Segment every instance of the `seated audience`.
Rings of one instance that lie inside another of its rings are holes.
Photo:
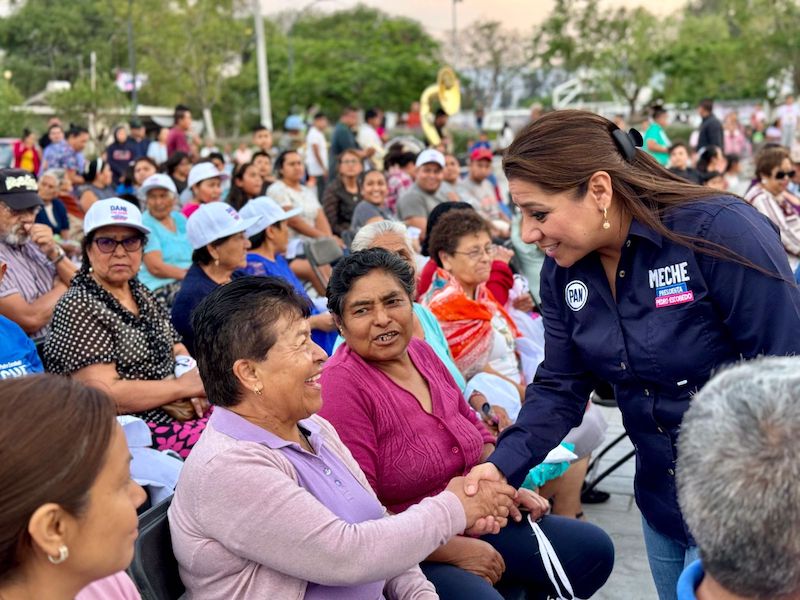
[[[261,195],[264,182],[259,172],[258,166],[252,162],[247,162],[236,167],[233,173],[231,186],[226,201],[238,211],[250,200]]]
[[[678,176],[692,183],[699,184],[701,183],[699,174],[695,169],[691,167],[689,154],[686,146],[683,142],[678,142],[669,147],[669,171]]]
[[[482,148],[476,148],[470,155],[469,169],[467,178],[460,182],[459,187],[460,199],[471,204],[479,214],[491,223],[493,237],[508,238],[510,234],[510,219],[503,211],[498,200],[494,187],[488,179],[492,172],[492,162],[493,156],[490,150]]]
[[[416,160],[416,182],[397,199],[397,212],[398,218],[410,226],[416,227],[422,231],[426,231],[426,222],[432,210],[440,203],[449,201],[440,191],[445,163],[444,155],[436,149],[427,149],[420,153]]]
[[[388,187],[387,206],[391,211],[396,212],[398,198],[407,190],[413,186],[416,169],[416,154],[411,151],[404,151],[402,144],[393,144],[390,148],[385,160],[385,166],[387,170],[387,183]]]
[[[273,166],[272,157],[269,153],[262,151],[258,151],[253,154],[252,162],[257,168],[258,172],[262,179],[262,186],[260,195],[264,195],[268,187],[277,181],[277,180],[273,173]]]
[[[417,567],[418,562],[464,529],[477,525],[476,533],[503,523],[513,506],[513,488],[494,483],[481,489],[475,499],[467,499],[458,486],[464,483],[458,477],[401,515],[390,516],[381,505],[365,476],[330,424],[314,414],[321,408],[320,375],[326,355],[311,339],[307,304],[287,282],[271,277],[243,277],[213,291],[198,307],[193,319],[197,342],[199,366],[215,410],[203,437],[184,466],[169,515],[173,549],[189,597],[253,599],[316,598],[332,599],[435,598],[434,588]],[[543,506],[532,505],[534,519],[541,514]]]
[[[269,187],[267,195],[274,200],[285,210],[300,209],[300,213],[288,220],[290,231],[290,241],[286,255],[292,269],[301,280],[311,282],[318,295],[324,296],[325,288],[313,272],[309,263],[305,258],[304,243],[317,238],[333,237],[341,247],[345,247],[343,241],[333,234],[331,227],[314,190],[302,184],[305,166],[299,153],[291,149],[282,153],[275,162],[279,179]],[[326,265],[322,270],[325,275],[329,275],[330,269]]]
[[[459,192],[458,187],[460,183],[460,165],[456,156],[452,154],[445,154],[445,166],[442,173],[443,177],[440,190],[442,195],[452,202],[456,202],[462,199]]]
[[[779,145],[763,149],[756,157],[755,174],[757,181],[745,195],[745,200],[770,219],[779,229],[781,239],[793,272],[800,264],[800,217],[786,194],[786,190],[790,181],[796,174],[788,151]]]
[[[64,293],[78,268],[67,258],[64,250],[55,242],[52,229],[47,225],[35,223],[35,219],[44,204],[37,194],[38,187],[35,177],[26,171],[14,169],[0,169],[0,261],[6,265],[6,275],[0,283],[0,314],[15,322],[36,342],[46,337],[55,304]]]
[[[163,174],[154,174],[144,181],[139,191],[146,200],[147,209],[143,215],[143,224],[151,231],[144,251],[143,264],[139,274],[139,281],[145,285],[157,299],[163,302],[170,309],[191,264],[192,248],[187,238],[186,229],[187,218],[175,209],[177,205],[177,191],[171,178]]]
[[[188,218],[202,205],[220,201],[222,193],[222,181],[229,178],[227,174],[218,170],[214,163],[210,162],[200,162],[194,165],[189,172],[187,183],[187,188],[190,192],[191,196],[182,209],[182,214]]]
[[[65,375],[102,389],[112,397],[120,414],[132,414],[143,419],[153,431],[156,448],[170,449],[185,457],[200,435],[205,424],[206,403],[204,389],[195,368],[175,378],[176,359],[189,353],[171,324],[166,310],[137,278],[149,229],[142,225],[141,213],[134,205],[117,198],[96,201],[87,212],[85,220],[81,270],[73,279],[69,289],[55,307],[51,331],[44,348],[45,365],[50,372]]]
[[[52,169],[42,174],[38,183],[38,194],[43,203],[42,208],[36,216],[35,222],[49,226],[52,230],[54,235],[58,236],[63,240],[69,240],[69,231],[70,225],[66,208],[62,202],[58,198],[60,187],[60,181],[58,176]]]
[[[164,164],[167,175],[171,177],[175,185],[179,195],[183,194],[188,185],[188,176],[192,166],[191,160],[186,152],[178,151],[170,155],[168,159]]]
[[[388,186],[384,172],[373,170],[364,174],[362,182],[362,200],[355,206],[351,223],[351,231],[354,236],[363,226],[375,222],[385,220],[393,220],[393,216],[387,205]]]
[[[142,207],[146,207],[145,203],[141,201],[146,200],[144,195],[141,191],[141,187],[147,179],[158,172],[158,165],[153,159],[146,156],[141,156],[132,163],[132,176],[133,190],[141,202]]]
[[[800,360],[796,357],[770,357],[742,363],[718,374],[695,395],[684,417],[678,442],[677,487],[681,510],[699,551],[700,560],[688,565],[678,583],[677,600],[792,600],[800,598],[800,547],[797,534],[800,529],[800,481],[797,475],[797,456],[800,437]]]
[[[98,200],[115,197],[115,191],[112,185],[112,174],[111,167],[101,158],[97,158],[89,162],[89,163],[83,176],[85,183],[77,188],[77,197],[82,210],[86,212],[92,204]]]
[[[116,422],[114,404],[102,391],[57,376],[41,374],[19,379],[0,381],[0,472],[0,598],[7,600],[138,600],[140,596],[133,583],[124,571],[132,561],[138,524],[137,509],[146,499],[146,493],[130,478],[130,455],[123,430]]]
[[[191,353],[195,352],[194,334],[191,322],[191,314],[200,301],[218,286],[230,282],[234,272],[247,266],[247,251],[251,246],[244,232],[250,227],[260,223],[260,217],[244,219],[230,206],[225,203],[214,202],[200,206],[187,222],[187,236],[192,249],[192,263],[188,270],[174,301],[171,312],[173,324]]]
[[[492,453],[495,441],[466,402],[452,377],[430,346],[413,335],[413,272],[398,256],[378,248],[353,253],[336,264],[328,289],[329,306],[346,342],[336,353],[322,373],[323,408],[320,413],[331,422],[381,500],[392,513],[401,513],[444,488],[453,477],[465,473]],[[435,585],[440,598],[503,598],[491,585],[499,582],[502,588],[520,588],[535,598],[554,591],[543,564],[538,558],[538,546],[527,522],[510,522],[499,534],[482,537],[456,537],[428,556],[421,569]],[[538,522],[556,549],[577,597],[589,598],[605,581],[611,570],[614,550],[605,532],[587,523],[548,515]],[[545,506],[547,501],[528,490],[521,491],[533,506]]]
[[[333,180],[326,186],[322,201],[325,214],[334,234],[341,237],[350,230],[354,209],[361,199],[361,193],[359,187],[359,178],[363,171],[363,164],[357,151],[353,149],[346,149],[338,156],[338,172]]]
[[[43,368],[34,343],[25,333],[18,324],[0,314],[0,339],[4,340],[0,348],[0,380],[24,376],[35,373],[42,372]],[[0,259],[0,285],[6,271],[6,263]]]
[[[251,248],[247,255],[247,265],[244,271],[249,275],[278,277],[292,284],[295,292],[309,303],[311,315],[308,320],[311,327],[313,340],[328,353],[332,351],[337,329],[328,310],[320,310],[310,299],[303,285],[291,269],[284,256],[288,245],[289,233],[288,220],[300,213],[299,209],[284,210],[273,200],[267,197],[258,197],[248,202],[243,208],[240,213],[243,218],[261,218],[245,232],[250,241]]]

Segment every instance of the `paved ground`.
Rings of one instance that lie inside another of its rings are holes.
[[[633,497],[634,458],[632,458],[602,482],[597,488],[611,493],[611,499],[604,504],[594,505],[584,505],[584,511],[588,520],[604,528],[614,540],[616,554],[615,567],[606,586],[592,597],[597,600],[657,600],[657,595],[651,579],[642,536],[640,514]],[[606,438],[606,443],[616,439],[623,430],[620,413],[616,408],[612,409],[600,407],[609,423],[609,428]],[[600,470],[607,468],[632,449],[630,441],[626,439],[610,451],[600,462]]]

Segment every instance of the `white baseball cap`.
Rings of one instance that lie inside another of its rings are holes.
[[[219,171],[213,163],[209,162],[201,162],[194,165],[190,170],[187,181],[187,188],[190,189],[196,184],[204,180],[214,178],[219,178],[224,181],[230,178],[226,173]]]
[[[153,175],[152,175],[145,179],[139,191],[143,194],[147,194],[150,190],[157,189],[164,189],[172,193],[173,195],[177,195],[177,189],[171,177],[165,174],[158,173]]]
[[[261,217],[262,221],[246,230],[246,235],[250,237],[254,236],[273,224],[289,219],[301,213],[301,209],[295,208],[286,211],[274,200],[266,196],[260,196],[250,200],[244,205],[240,211],[240,215],[244,218]]]
[[[193,249],[199,249],[217,240],[245,231],[251,227],[260,226],[261,217],[242,218],[236,210],[227,203],[218,201],[201,205],[188,219],[186,229],[188,239]]]
[[[418,156],[416,160],[415,166],[420,167],[425,164],[430,163],[435,163],[444,169],[445,165],[445,158],[443,154],[437,150],[429,148],[422,151]]]
[[[109,226],[123,226],[135,229],[145,234],[149,234],[151,230],[142,224],[142,215],[139,209],[132,203],[117,197],[95,201],[85,214],[83,225],[84,236],[102,227]]]

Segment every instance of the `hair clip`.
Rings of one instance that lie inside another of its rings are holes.
[[[616,127],[611,133],[612,137],[621,153],[628,163],[632,163],[636,155],[636,147],[641,148],[643,145],[643,139],[641,133],[632,127],[627,133]]]

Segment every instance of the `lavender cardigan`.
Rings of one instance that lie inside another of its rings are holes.
[[[253,441],[237,440],[217,430],[211,420],[185,464],[168,514],[173,546],[188,599],[236,598],[240,600],[274,598],[284,600],[303,599],[309,581],[331,586],[349,586],[368,581],[385,580],[384,596],[392,600],[431,600],[439,597],[416,565],[434,550],[465,529],[466,521],[462,505],[450,491],[428,498],[399,515],[351,524],[335,516],[299,483],[294,467],[281,451]],[[361,470],[328,421],[314,415],[308,420],[318,426],[323,440],[366,490],[375,496]]]

